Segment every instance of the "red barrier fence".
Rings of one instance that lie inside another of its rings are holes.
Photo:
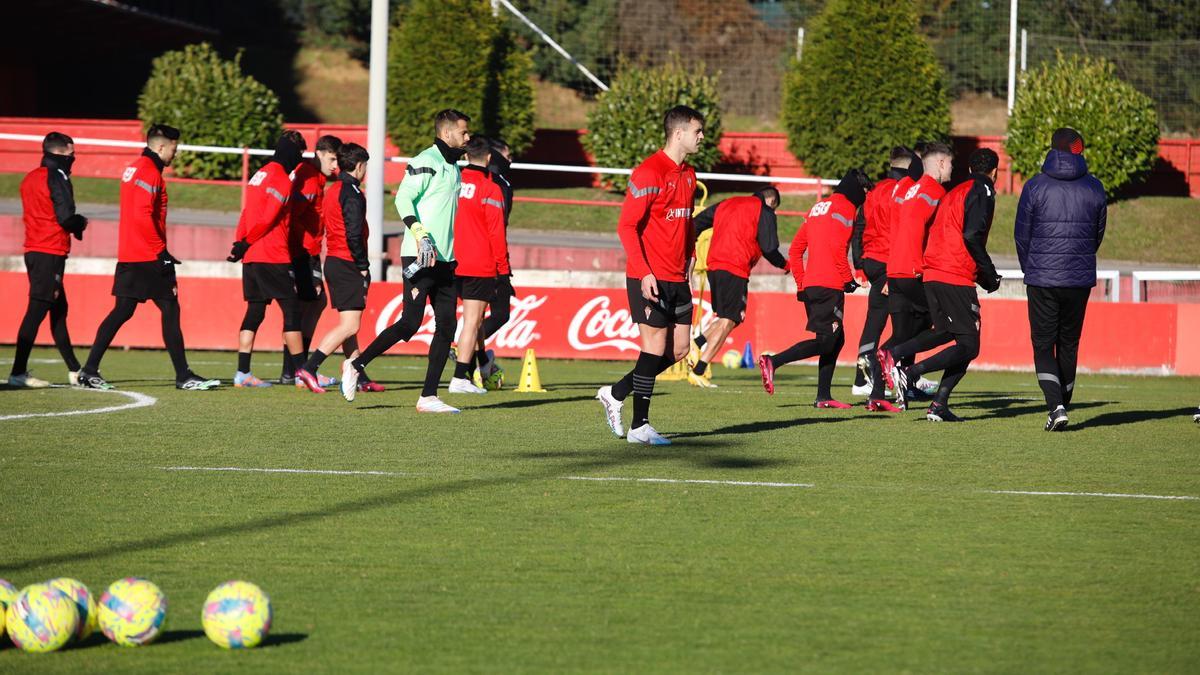
[[[725,132],[719,145],[723,155],[717,170],[797,178],[810,177],[799,160],[788,151],[785,134]],[[1148,180],[1136,189],[1137,194],[1200,197],[1200,139],[1161,139],[1159,149],[1159,158]],[[52,130],[58,130],[74,137],[140,141],[143,135],[138,121],[0,117],[0,132],[42,135]],[[533,146],[520,158],[528,162],[573,165],[594,164],[580,141],[585,131],[540,129],[536,132]],[[135,153],[128,149],[79,146],[75,173],[82,176],[118,177]],[[957,151],[965,154],[976,148],[985,147],[995,150],[1001,157],[997,185],[1001,192],[1019,192],[1021,178],[1012,174],[1001,136],[960,136],[953,139]],[[38,164],[41,150],[33,143],[0,140],[0,172],[25,172]],[[523,171],[518,177],[519,184],[526,187],[588,186],[595,184],[596,177],[588,174],[554,174],[536,171]],[[289,128],[301,130],[311,147],[319,135],[329,133],[366,146],[366,127],[361,125],[289,124]],[[398,183],[402,177],[403,165],[389,162],[385,175],[387,183]],[[401,155],[401,151],[389,142],[386,151],[389,156]],[[723,190],[733,187],[725,183]]]
[[[637,327],[630,320],[623,289],[569,288],[519,288],[512,307],[512,319],[489,343],[504,357],[518,357],[531,347],[543,358],[632,359],[639,350]],[[1200,305],[1093,303],[1088,311],[1080,353],[1080,366],[1085,369],[1162,374],[1200,375],[1200,352],[1187,337],[1200,333]],[[234,350],[243,310],[240,279],[181,278],[179,291],[186,342],[193,349]],[[746,322],[733,332],[728,347],[739,350],[750,340],[755,350],[780,351],[806,336],[804,311],[790,294],[763,293],[752,296]],[[980,367],[1030,369],[1033,363],[1024,301],[983,299],[982,351],[977,363]],[[89,344],[101,320],[112,307],[111,277],[68,274],[65,284],[71,307],[68,324],[74,339],[81,344]],[[372,284],[359,341],[369,341],[401,315],[402,284]],[[24,273],[0,272],[0,294],[13,300],[0,317],[0,343],[14,343],[28,289]],[[162,347],[158,310],[148,304],[118,333],[114,347]],[[844,321],[850,338],[839,359],[850,364],[856,359],[856,339],[862,328],[867,298],[860,294],[848,297]],[[272,309],[259,334],[259,350],[279,350],[281,325],[279,313]],[[396,354],[423,353],[432,337],[432,311],[427,309],[424,323],[412,342],[393,348]],[[324,312],[318,336],[336,324],[336,312]],[[53,344],[44,326],[38,344]]]

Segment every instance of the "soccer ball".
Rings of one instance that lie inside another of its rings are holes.
[[[75,579],[63,577],[47,582],[50,586],[59,590],[70,598],[76,606],[79,616],[79,624],[75,638],[78,642],[89,637],[95,630],[97,623],[97,608],[94,598],[87,587],[81,582]]]
[[[167,613],[167,599],[158,587],[148,580],[130,577],[112,583],[101,598],[98,609],[98,623],[103,633],[112,641],[123,646],[136,646],[148,644],[154,641],[161,631]]]
[[[252,648],[260,644],[267,635],[271,626],[273,615],[269,597],[255,584],[243,581],[228,581],[215,588],[208,596],[204,604],[201,618],[205,634],[218,646],[229,649]]]
[[[66,645],[77,632],[79,621],[79,613],[70,598],[57,589],[45,584],[34,584],[23,589],[9,605],[6,614],[6,626],[13,643],[23,650],[37,653],[54,651]]]
[[[733,369],[740,368],[742,360],[742,354],[736,350],[729,350],[722,356],[722,365],[727,368]]]
[[[17,594],[17,590],[11,583],[4,579],[0,578],[0,639],[5,635],[5,616],[7,608]]]

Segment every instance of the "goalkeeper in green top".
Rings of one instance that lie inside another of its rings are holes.
[[[427,299],[433,307],[435,326],[428,355],[428,364],[423,390],[416,406],[418,412],[455,413],[459,410],[443,402],[436,394],[447,361],[457,322],[456,312],[457,298],[454,273],[453,228],[461,183],[461,172],[456,162],[463,157],[470,134],[468,116],[456,110],[446,108],[435,116],[435,143],[410,160],[396,196],[395,205],[407,228],[401,250],[402,265],[404,269],[404,303],[401,319],[381,332],[353,363],[352,376],[342,383],[341,391],[348,401],[354,401],[357,376],[369,362],[399,342],[411,339],[422,323]]]

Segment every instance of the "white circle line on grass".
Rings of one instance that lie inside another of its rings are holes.
[[[119,390],[88,390],[89,392],[120,395],[132,400],[126,404],[91,409],[38,413],[27,413],[8,415],[0,415],[0,421],[45,417],[56,417],[95,414],[110,413],[151,406],[157,403],[157,398],[139,392]]]
[[[747,481],[704,479],[689,479],[654,477],[591,476],[561,476],[562,480],[603,483],[681,484],[777,488],[799,488],[806,489],[817,488],[816,484],[808,483],[764,481]],[[348,476],[414,477],[422,474],[373,470],[349,470],[281,468],[175,466],[161,466],[156,468],[167,471],[220,472]],[[1200,501],[1200,497],[1187,495],[1161,495],[1138,493],[1085,492],[1069,491],[994,490],[974,490],[976,494],[1019,496],[1067,496],[1101,498],[1138,499],[1182,501]],[[846,489],[861,490],[894,490],[897,488],[885,486],[842,486]],[[838,486],[828,486],[834,489]]]

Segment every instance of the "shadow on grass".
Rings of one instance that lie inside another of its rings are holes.
[[[703,432],[687,432],[674,435],[670,438],[690,438],[725,435],[750,434],[788,429],[815,424],[824,424],[848,421],[855,418],[849,417],[830,417],[826,418],[799,418],[787,420],[760,421],[726,426]]]
[[[976,419],[995,418],[1003,419],[1029,415],[1040,415],[1045,416],[1047,409],[1044,403],[1039,399],[1034,403],[1029,403],[1024,400],[993,398],[974,400],[951,401],[951,408],[976,411],[990,411],[989,415],[972,416]],[[1071,406],[1071,411],[1111,405],[1112,401],[1088,401]]]
[[[302,633],[284,633],[280,634],[269,634],[265,640],[261,643],[260,648],[275,647],[301,642],[307,639],[309,635]]]
[[[589,396],[570,396],[572,397],[552,398],[533,398],[513,400],[492,404],[473,406],[467,406],[471,410],[506,409],[519,409],[559,403],[564,403],[591,400],[595,397]]]
[[[172,630],[163,632],[153,643],[159,645],[186,641],[205,637],[205,633],[201,630]]]
[[[1195,413],[1195,409],[1190,407],[1165,410],[1134,410],[1105,413],[1089,419],[1083,419],[1077,423],[1073,422],[1064,431],[1073,431],[1090,428],[1112,426],[1167,419],[1178,418],[1182,421],[1190,421],[1190,417]],[[1086,406],[1081,405],[1073,407],[1072,411]]]

